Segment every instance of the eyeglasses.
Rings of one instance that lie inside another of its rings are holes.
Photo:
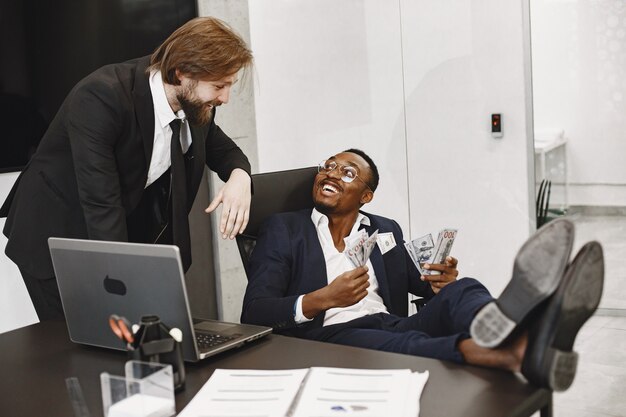
[[[369,185],[359,177],[357,169],[351,166],[341,165],[336,162],[332,160],[325,160],[320,162],[318,166],[318,173],[322,173],[328,174],[337,168],[339,168],[341,175],[341,180],[346,183],[350,183],[357,179],[359,179],[371,192],[371,189]]]

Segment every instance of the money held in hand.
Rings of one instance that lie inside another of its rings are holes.
[[[421,266],[426,263],[431,264],[443,264],[449,255],[457,233],[457,229],[444,229],[439,232],[437,241],[434,245],[431,234],[424,235],[409,242],[405,243],[405,247],[410,257],[417,268],[421,275],[439,275],[440,271],[432,271],[426,270]]]
[[[350,238],[344,238],[345,246],[344,252],[348,259],[353,263],[355,267],[364,266],[366,263],[377,241],[378,230],[376,230],[370,237],[365,230],[361,229],[357,235]]]

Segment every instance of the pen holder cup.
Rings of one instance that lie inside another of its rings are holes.
[[[167,417],[175,415],[175,407],[174,388],[172,366],[158,363],[149,363],[131,360],[126,362],[125,369],[125,376],[118,376],[105,373],[100,374],[104,417]]]
[[[184,362],[182,354],[182,343],[177,341],[170,335],[169,330],[160,320],[157,316],[145,316],[141,318],[141,325],[135,336],[137,340],[135,349],[129,351],[129,358],[136,361],[166,364],[172,365],[175,392],[177,392],[183,389],[185,384],[185,371]]]

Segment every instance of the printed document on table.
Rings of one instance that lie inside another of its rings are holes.
[[[295,409],[294,417],[333,416],[356,416],[365,417],[382,416],[415,417],[419,415],[419,399],[429,376],[428,371],[422,373],[412,372],[408,369],[390,370],[378,370],[335,368],[311,368]]]
[[[281,417],[286,415],[309,369],[273,370],[239,370],[217,369],[199,392],[178,416],[185,417]]]

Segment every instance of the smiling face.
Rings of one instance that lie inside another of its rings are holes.
[[[196,125],[205,125],[210,122],[214,108],[228,102],[232,86],[237,80],[236,74],[232,74],[215,81],[197,80],[189,78],[183,75],[179,76],[181,84],[177,87],[176,98],[190,123]]]
[[[373,197],[373,193],[364,182],[368,182],[370,173],[369,166],[365,160],[360,156],[356,154],[348,152],[343,152],[328,159],[337,163],[338,167],[329,172],[319,172],[315,179],[312,194],[315,207],[318,211],[326,215],[355,214],[362,205],[371,201]],[[356,168],[358,176],[364,181],[354,180],[349,183],[344,182],[341,178],[342,177],[341,166],[350,166]]]

